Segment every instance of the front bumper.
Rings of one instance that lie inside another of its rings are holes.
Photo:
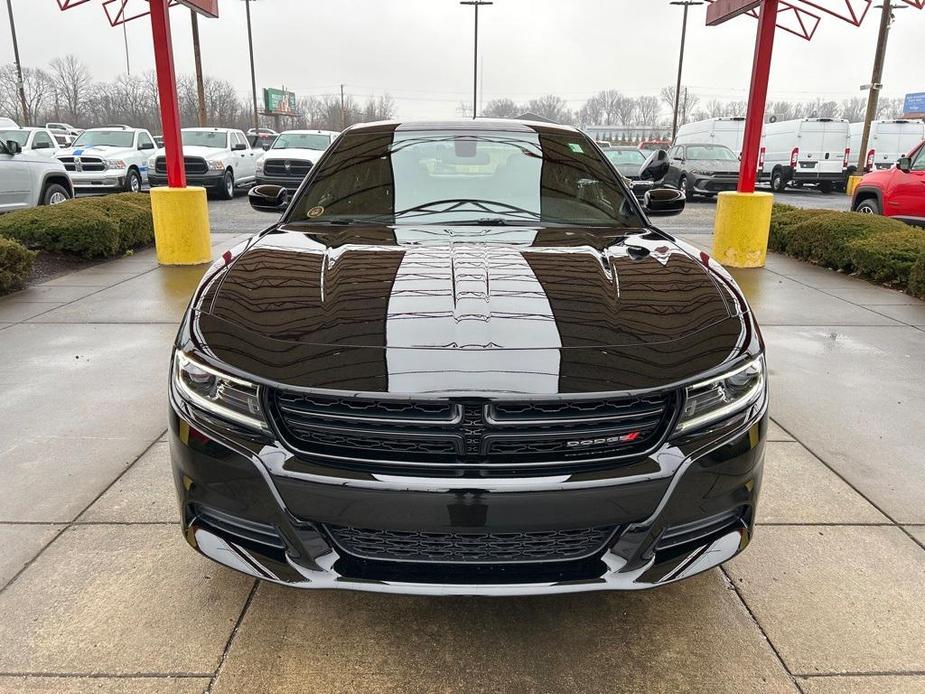
[[[279,186],[284,188],[291,192],[293,192],[298,189],[305,177],[269,176],[258,174],[256,178],[257,185],[264,185],[266,184]]]
[[[791,180],[798,183],[818,183],[822,182],[839,183],[845,183],[847,175],[845,171],[836,172],[830,171],[820,171],[813,168],[807,168],[799,167],[793,172]]]
[[[306,466],[277,444],[256,444],[190,421],[172,401],[171,413],[171,450],[185,538],[197,551],[222,564],[260,579],[301,588],[330,588],[431,595],[520,595],[650,588],[683,579],[723,563],[744,549],[751,539],[762,472],[767,415],[765,403],[722,432],[702,440],[669,441],[648,457],[648,472],[582,479],[536,478],[529,480],[458,480],[393,477],[362,479],[342,471]],[[329,528],[374,528],[396,533],[501,533],[597,527],[613,527],[610,538],[592,554],[574,560],[500,564],[461,564],[371,559],[343,550]]]
[[[702,175],[693,174],[693,179],[692,188],[695,193],[709,195],[713,195],[720,192],[735,191],[738,185],[738,176],[724,176]]]
[[[101,172],[81,172],[69,171],[68,175],[76,193],[106,192],[121,191],[125,189],[126,170],[109,169]]]
[[[187,185],[200,186],[209,189],[222,189],[224,185],[224,170],[220,171],[210,171],[204,174],[186,174]],[[168,179],[166,174],[153,173],[149,173],[149,183],[151,187],[165,186],[168,185]]]

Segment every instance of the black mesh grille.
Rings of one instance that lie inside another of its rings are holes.
[[[186,174],[191,174],[198,175],[207,173],[209,169],[207,162],[202,157],[184,157],[184,166]],[[155,173],[160,174],[167,174],[166,157],[160,156],[155,159]]]
[[[265,174],[277,176],[289,176],[303,178],[311,169],[313,164],[309,161],[299,160],[283,160],[273,159],[265,162],[264,167]]]
[[[438,533],[363,529],[333,526],[327,526],[327,530],[337,545],[353,556],[374,560],[447,563],[515,563],[560,561],[586,558],[602,550],[615,531],[615,526],[561,530],[504,533]]]

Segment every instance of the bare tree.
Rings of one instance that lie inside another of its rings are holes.
[[[78,123],[83,116],[85,103],[89,94],[93,81],[89,70],[74,54],[69,54],[61,58],[55,58],[51,63],[51,73],[59,103],[64,110],[65,117],[72,123]]]
[[[695,111],[700,101],[699,97],[691,93],[687,87],[682,87],[681,92],[679,115],[679,124],[683,124],[691,121],[693,112]],[[658,95],[673,113],[675,108],[676,97],[675,95],[676,89],[673,85],[661,89]]]
[[[484,108],[482,114],[484,117],[497,118],[515,118],[525,110],[511,99],[507,98],[491,100]]]
[[[662,121],[661,107],[658,96],[640,96],[635,101],[634,124],[644,126],[656,126],[661,125]]]
[[[549,94],[529,101],[526,107],[528,111],[555,122],[566,124],[572,122],[572,115],[568,107],[567,103],[563,98],[553,94]]]
[[[840,112],[841,117],[846,119],[853,123],[858,122],[863,120],[866,112],[866,99],[862,97],[855,97],[844,100],[841,105]]]

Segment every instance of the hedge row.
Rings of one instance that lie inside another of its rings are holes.
[[[28,250],[17,242],[9,239],[0,238],[0,295],[20,289],[32,271],[33,261],[36,254]]]
[[[16,240],[31,249],[78,254],[87,258],[113,257],[139,246],[153,243],[154,234],[149,195],[137,193],[125,193],[100,197],[75,199],[53,206],[44,206],[15,212],[0,216],[0,236]]]
[[[904,289],[912,295],[925,299],[925,230],[888,218],[850,212],[796,208],[788,205],[774,204],[769,240],[769,249],[838,270],[856,274],[871,280]]]

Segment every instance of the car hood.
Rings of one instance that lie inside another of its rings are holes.
[[[325,150],[320,150],[297,148],[287,148],[285,149],[271,149],[266,152],[265,159],[271,160],[300,159],[306,159],[315,163],[322,155]]]
[[[639,230],[622,234],[598,230],[461,228],[428,230],[405,227],[335,228],[335,227],[278,228],[258,238],[204,282],[195,299],[188,331],[195,348],[237,372],[302,387],[381,392],[508,392],[541,393],[638,390],[680,381],[711,370],[743,352],[754,338],[737,289],[718,280],[706,267],[706,261],[657,233]]]
[[[639,179],[640,171],[642,164],[627,164],[615,164],[615,168],[624,176],[633,180],[635,179]]]
[[[56,154],[56,156],[82,156],[106,158],[118,158],[138,151],[131,147],[118,147],[101,145],[101,146],[62,148]]]
[[[688,159],[686,162],[686,169],[698,169],[706,171],[729,173],[733,172],[738,173],[740,169],[740,162],[736,161],[711,159]]]

